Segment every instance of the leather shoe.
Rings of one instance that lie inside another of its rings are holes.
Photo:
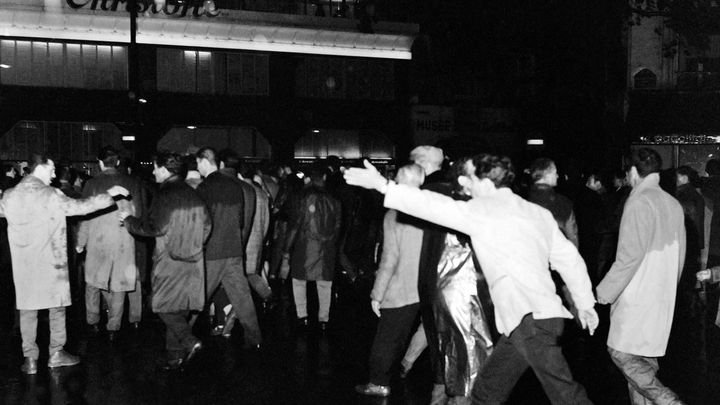
[[[24,363],[21,367],[21,371],[25,374],[29,375],[33,375],[37,373],[38,369],[37,368],[37,359],[26,357]]]
[[[177,370],[181,370],[184,364],[184,360],[182,359],[177,359],[173,360],[169,360],[166,364],[161,367],[162,371],[170,372],[171,371]]]
[[[319,324],[320,330],[324,332],[327,331],[328,327],[328,322],[326,321],[320,321]]]
[[[109,342],[114,343],[117,339],[117,331],[108,331],[107,333],[107,337]]]
[[[68,353],[63,350],[61,350],[51,355],[48,361],[48,367],[51,368],[63,367],[76,365],[80,363],[80,357],[72,355]]]
[[[233,308],[228,315],[226,315],[225,323],[222,330],[222,336],[226,338],[230,338],[231,336],[232,330],[235,324],[237,317],[236,313],[235,312]]]
[[[132,328],[135,330],[139,330],[140,328],[140,322],[133,322],[132,324]]]
[[[307,328],[308,324],[308,318],[306,317],[301,317],[303,318],[298,318],[297,323],[298,327],[301,328]]]
[[[373,396],[386,397],[390,395],[390,386],[377,385],[372,383],[369,383],[364,385],[359,385],[355,387],[355,391],[361,394],[366,395]]]
[[[212,337],[213,336],[219,336],[223,335],[223,333],[224,325],[216,325],[216,326],[212,328],[210,333]]]
[[[185,363],[190,361],[195,357],[196,357],[198,352],[202,350],[203,346],[202,342],[201,341],[197,341],[190,350],[185,359]]]

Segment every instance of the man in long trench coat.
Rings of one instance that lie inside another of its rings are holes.
[[[170,153],[160,153],[155,159],[153,172],[156,181],[160,186],[153,199],[146,218],[133,217],[128,211],[120,210],[119,217],[127,230],[137,235],[156,238],[154,264],[151,277],[152,289],[152,309],[166,325],[166,347],[168,354],[167,370],[179,368],[202,348],[202,342],[194,336],[188,318],[191,311],[199,311],[203,309],[205,300],[205,288],[204,244],[210,234],[212,224],[208,209],[195,191],[184,182],[183,167],[180,156]]]
[[[85,278],[86,286],[85,293],[86,319],[93,332],[97,332],[100,319],[100,295],[104,297],[108,307],[108,317],[107,328],[109,340],[113,340],[115,333],[120,329],[126,292],[131,300],[135,299],[137,305],[130,305],[129,323],[138,323],[141,318],[141,304],[141,289],[135,253],[135,241],[132,235],[118,222],[115,210],[107,209],[88,215],[80,225],[77,241],[76,251],[81,252],[87,248],[85,264]],[[140,180],[120,172],[117,168],[120,156],[113,147],[105,147],[99,152],[98,159],[101,171],[98,175],[88,181],[83,190],[83,197],[95,196],[114,185],[119,185],[128,189],[132,198],[116,201],[119,208],[131,212],[133,216],[142,217],[143,201],[144,192]]]
[[[28,162],[31,174],[27,176],[15,187],[7,191],[0,203],[0,216],[6,216],[8,223],[8,235],[12,259],[17,308],[20,312],[20,322],[23,352],[25,360],[21,370],[27,374],[37,374],[37,360],[39,356],[39,349],[36,343],[38,309],[49,309],[50,337],[48,368],[76,365],[80,362],[80,358],[63,351],[66,340],[65,307],[71,305],[67,255],[66,216],[83,215],[112,206],[115,202],[112,197],[119,195],[127,196],[129,191],[119,186],[109,188],[106,192],[87,199],[76,200],[65,196],[61,191],[50,186],[50,182],[55,176],[55,163],[43,154],[32,154]]]
[[[607,343],[611,358],[627,379],[632,404],[652,403],[661,405],[682,404],[677,395],[657,379],[658,358],[665,355],[673,320],[677,288],[685,258],[686,236],[683,211],[679,202],[660,188],[659,184],[662,162],[659,154],[652,149],[642,148],[637,152],[628,176],[633,189],[627,201],[622,215],[616,260],[607,274],[597,287],[597,298],[599,303],[612,305],[609,335]]]

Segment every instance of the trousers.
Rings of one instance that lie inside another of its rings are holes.
[[[392,373],[393,366],[399,357],[412,329],[413,324],[418,314],[419,305],[418,303],[396,308],[380,309],[381,315],[371,350],[369,364],[370,375],[369,382],[378,385],[389,386]]]
[[[332,281],[317,280],[316,282],[319,305],[318,314],[318,318],[319,322],[329,322],[330,307],[332,295]],[[297,315],[298,318],[304,318],[308,316],[307,309],[307,281],[292,278],[293,295],[294,297]]]
[[[199,341],[192,333],[192,328],[188,321],[189,311],[178,311],[169,313],[158,313],[158,315],[164,323],[166,327],[166,348],[169,360],[175,360],[184,358],[185,354]]]
[[[659,368],[657,359],[621,352],[608,347],[608,351],[613,361],[622,372],[628,382],[628,387],[632,405],[679,405],[684,403],[679,399],[675,393],[661,383],[656,376]]]
[[[473,387],[472,404],[501,404],[506,401],[516,383],[529,366],[533,369],[551,403],[572,405],[593,404],[588,398],[584,388],[573,379],[568,365],[558,344],[558,338],[562,333],[565,321],[561,318],[555,318],[535,320],[530,313],[522,319],[519,326],[511,332],[510,336],[502,335],[488,359]]]
[[[252,296],[248,280],[244,272],[244,267],[242,257],[234,257],[225,259],[211,260],[206,260],[206,283],[207,301],[209,302],[215,293],[221,283],[243,328],[245,340],[245,344],[253,346],[258,345],[262,343],[262,337]]]
[[[20,327],[21,331],[23,356],[37,360],[39,356],[39,349],[36,342],[37,334],[38,310],[19,310],[20,316]],[[50,332],[49,355],[51,356],[55,353],[63,349],[67,339],[66,332],[66,307],[49,308],[49,326]]]

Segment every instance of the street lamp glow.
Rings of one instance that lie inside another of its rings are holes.
[[[315,129],[311,132],[318,134],[316,133],[320,133],[320,130],[316,129]]]
[[[122,141],[127,142],[134,142],[135,140],[135,136],[131,135],[125,135],[127,136],[122,136]]]
[[[143,98],[139,98],[138,101],[139,103],[143,104],[147,103],[147,99]]]
[[[0,64],[0,68],[4,69],[8,69],[11,68],[11,65],[5,64]]]
[[[190,125],[185,128],[192,130],[193,130],[197,128],[196,126]]]
[[[544,145],[544,140],[542,139],[528,139],[527,141],[527,145],[534,146],[539,146]]]

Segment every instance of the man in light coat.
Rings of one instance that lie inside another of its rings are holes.
[[[108,309],[108,319],[107,324],[108,338],[112,341],[121,327],[126,292],[136,302],[141,302],[141,288],[135,254],[135,239],[117,220],[117,213],[113,210],[105,210],[88,216],[81,222],[78,234],[76,250],[78,254],[87,248],[87,254],[85,262],[85,292],[86,320],[93,333],[99,332],[100,310],[100,295],[104,296]],[[131,192],[132,200],[117,200],[118,207],[137,217],[142,217],[142,185],[139,180],[120,172],[117,168],[119,161],[119,154],[113,147],[103,147],[98,156],[101,172],[87,182],[83,190],[83,197],[89,197],[102,193],[114,185],[121,185]],[[129,323],[138,323],[141,318],[141,305],[130,306]]]
[[[105,192],[89,198],[76,200],[66,196],[59,190],[49,186],[55,175],[55,163],[45,155],[33,153],[29,160],[30,175],[26,176],[17,186],[7,191],[0,203],[0,216],[6,216],[8,223],[8,235],[12,259],[17,309],[19,310],[23,352],[25,360],[21,370],[26,374],[36,374],[39,349],[36,342],[38,310],[49,309],[50,336],[48,368],[76,365],[80,362],[80,358],[63,351],[66,340],[65,307],[72,305],[70,291],[67,257],[66,217],[86,214],[115,205],[113,197],[119,195],[127,196],[129,191],[119,186],[113,186]]]
[[[658,364],[657,359],[665,354],[673,319],[677,287],[684,262],[686,240],[683,211],[679,202],[660,188],[659,183],[662,164],[661,158],[657,152],[648,148],[641,148],[635,156],[627,176],[633,188],[627,201],[622,215],[616,260],[607,274],[597,287],[597,299],[600,304],[612,304],[610,328],[607,344],[611,357],[627,379],[633,405],[651,403],[661,405],[682,403],[673,392],[657,379]]]
[[[495,321],[498,330],[502,335],[480,373],[472,392],[472,404],[504,403],[510,395],[513,387],[528,367],[532,368],[553,404],[590,404],[584,388],[574,380],[558,343],[564,324],[563,318],[573,318],[557,294],[548,266],[557,271],[565,282],[577,306],[580,323],[593,333],[598,324],[598,316],[594,309],[595,302],[585,264],[574,246],[561,232],[549,211],[514,194],[509,187],[514,179],[514,169],[509,159],[491,155],[477,155],[472,161],[474,169],[457,178],[459,184],[470,189],[472,197],[469,201],[461,201],[426,190],[418,190],[386,180],[365,160],[366,169],[352,168],[345,171],[345,178],[349,184],[375,189],[385,195],[385,206],[469,235],[482,270],[487,279],[495,309]]]

